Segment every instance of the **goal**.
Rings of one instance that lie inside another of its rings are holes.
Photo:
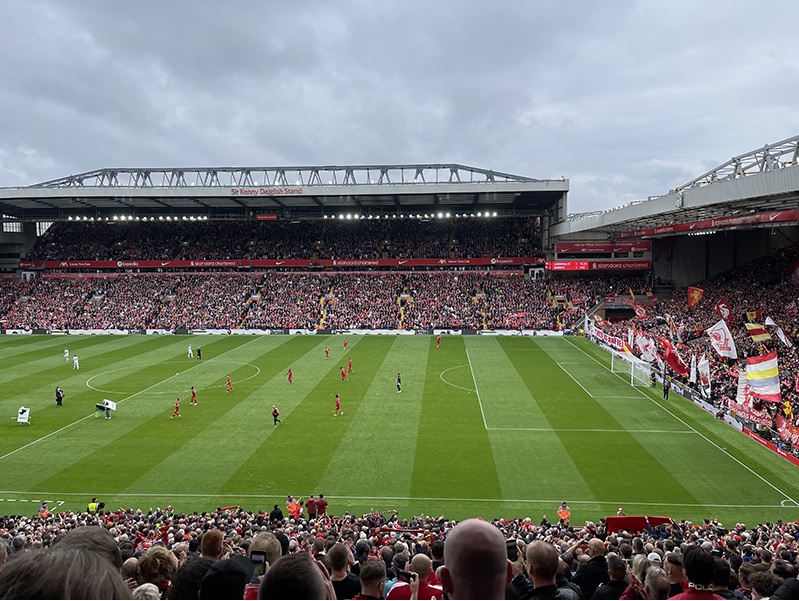
[[[629,380],[630,385],[636,387],[649,387],[651,382],[652,372],[652,365],[633,355],[628,353],[623,353],[615,350],[611,350],[611,371]]]

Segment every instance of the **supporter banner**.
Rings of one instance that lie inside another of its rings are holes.
[[[648,270],[652,268],[651,261],[615,260],[598,261],[600,260],[576,261],[567,260],[565,261],[549,261],[545,262],[545,269],[549,271],[583,271],[600,270],[604,271],[613,270]]]
[[[616,235],[620,238],[636,238],[646,236],[667,235],[677,233],[698,231],[710,229],[721,229],[746,225],[771,224],[795,221],[799,220],[799,209],[774,211],[737,216],[726,217],[689,222],[667,226],[656,227],[622,232]]]
[[[500,257],[498,258],[431,258],[409,259],[340,259],[304,260],[250,260],[246,259],[232,260],[220,260],[110,261],[18,261],[19,268],[47,269],[145,269],[230,268],[271,267],[300,268],[315,267],[407,267],[432,266],[516,266],[545,264],[544,257]],[[632,269],[632,267],[618,267],[618,269]]]
[[[703,296],[704,290],[693,286],[689,286],[687,290],[688,298],[688,306],[693,309],[699,302]]]
[[[608,334],[594,326],[592,333],[596,338],[617,349],[620,350],[622,349],[625,343],[622,339]]]
[[[719,314],[720,318],[726,322],[729,322],[731,315],[731,311],[727,298],[723,297],[716,303],[715,308],[716,312]]]
[[[793,447],[799,445],[799,427],[792,424],[790,420],[781,415],[777,415],[776,422],[778,432],[783,440],[790,441]]]
[[[605,241],[579,241],[575,242],[559,242],[555,244],[555,254],[568,253],[578,254],[583,253],[640,252],[651,252],[652,248],[652,241],[619,242]]]
[[[737,359],[737,350],[731,333],[724,319],[722,319],[706,331],[710,339],[711,344],[719,355],[733,359]]]

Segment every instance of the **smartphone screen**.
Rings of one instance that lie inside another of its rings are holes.
[[[261,551],[255,551],[255,550],[251,552],[250,557],[254,568],[253,577],[263,576],[265,572],[266,558],[265,552]]]

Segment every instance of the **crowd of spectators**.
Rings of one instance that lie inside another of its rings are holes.
[[[796,598],[799,586],[796,582],[799,523],[734,524],[727,527],[712,518],[695,524],[685,520],[639,531],[610,530],[605,519],[576,526],[564,518],[555,523],[530,518],[456,521],[424,514],[401,520],[396,512],[371,512],[362,516],[298,515],[287,519],[277,504],[273,510],[247,511],[237,506],[189,515],[165,509],[70,512],[50,513],[45,507],[33,516],[0,517],[0,598],[264,599],[268,598],[369,599],[448,598],[521,599],[658,599],[674,598],[779,599]],[[258,575],[258,565],[264,565],[265,576]]]
[[[542,255],[538,218],[498,218],[476,219],[327,220],[279,221],[165,221],[55,222],[40,238],[25,258],[32,261],[56,260],[99,261],[141,260],[323,259],[438,258],[463,257],[537,257]]]
[[[386,273],[364,272],[323,273],[290,272],[145,274],[92,274],[70,277],[47,275],[28,282],[8,278],[0,280],[0,316],[6,329],[149,329],[234,329],[238,328],[365,329],[566,329],[607,293],[609,283],[620,286],[643,285],[640,279],[623,280],[595,278],[554,277],[539,281],[518,273],[437,271],[431,272]]]

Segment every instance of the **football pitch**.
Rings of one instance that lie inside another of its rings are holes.
[[[445,336],[439,349],[429,336],[351,336],[345,352],[342,336],[3,336],[0,347],[0,515],[34,513],[43,499],[54,509],[82,510],[94,495],[110,509],[172,505],[177,512],[206,511],[237,504],[249,510],[269,509],[287,497],[324,493],[334,515],[398,509],[402,518],[423,513],[455,517],[556,519],[556,508],[566,499],[576,524],[614,514],[621,505],[628,515],[665,515],[693,520],[716,516],[725,523],[795,520],[799,495],[799,469],[675,394],[663,402],[659,389],[635,388],[609,370],[610,355],[581,338]],[[111,420],[94,417],[95,403],[113,400],[118,404]],[[30,426],[15,422],[19,406],[31,407]],[[80,357],[80,371],[64,360],[64,348]],[[351,356],[354,372],[342,383],[340,370]],[[187,358],[187,345],[202,348],[203,360]],[[64,407],[55,407],[55,386],[65,390]],[[278,405],[283,422],[273,428],[271,405]],[[341,394],[343,415],[334,418],[334,395]],[[180,418],[171,419],[176,397],[181,398]],[[191,386],[197,389],[198,405],[189,405]],[[402,393],[396,391],[397,371],[402,373]],[[226,376],[230,375],[235,390],[226,393]],[[285,376],[292,368],[293,385]]]

